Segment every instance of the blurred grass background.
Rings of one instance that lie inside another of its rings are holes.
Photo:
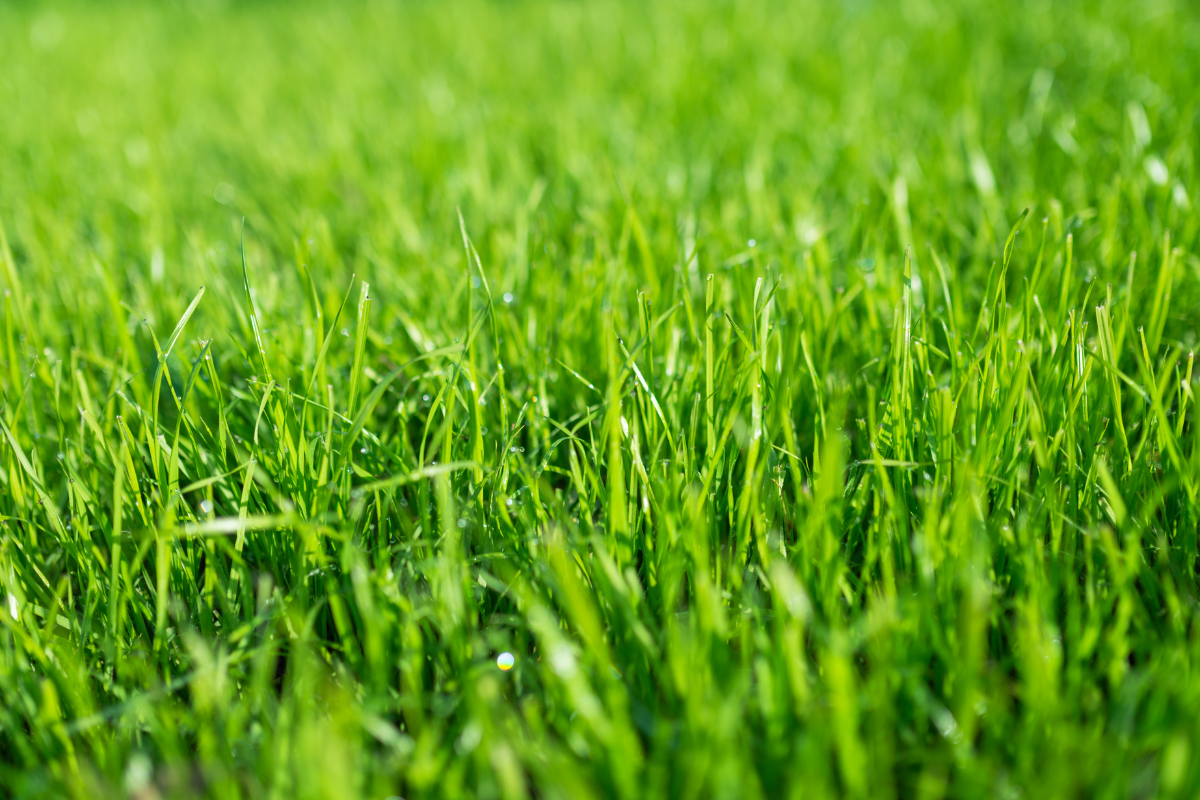
[[[1200,786],[1196,483],[1200,475],[1192,368],[1199,300],[1197,142],[1200,14],[1190,2],[452,2],[444,3],[7,3],[0,7],[0,281],[5,285],[0,574],[9,614],[0,619],[0,783],[11,796],[257,797],[1193,797]],[[517,655],[511,673],[495,668],[500,651]]]

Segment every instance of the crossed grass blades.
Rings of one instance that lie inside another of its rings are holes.
[[[915,3],[888,5],[604,4],[18,7],[0,7],[0,281],[4,286],[0,381],[0,782],[7,796],[292,798],[981,797],[1192,797],[1200,784],[1197,443],[1193,350],[1198,306],[1196,131],[1200,26],[1187,4]]]

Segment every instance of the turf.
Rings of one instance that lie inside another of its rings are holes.
[[[10,797],[441,798],[1195,797],[1200,787],[1200,444],[1192,353],[1199,321],[1200,16],[1191,2],[569,2],[451,3],[0,5],[0,392],[0,792]]]

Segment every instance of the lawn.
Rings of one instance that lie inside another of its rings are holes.
[[[16,798],[502,798],[1195,798],[1200,790],[1200,451],[1193,352],[1200,329],[1200,10],[1187,0],[1009,0],[346,2],[76,2],[0,4],[0,795]]]

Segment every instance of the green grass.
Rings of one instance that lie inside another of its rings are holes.
[[[1200,16],[1191,2],[614,3],[454,3],[0,5],[0,393],[0,793],[10,797],[259,798],[1194,798],[1200,790],[1200,443],[1192,353],[1199,325]]]

